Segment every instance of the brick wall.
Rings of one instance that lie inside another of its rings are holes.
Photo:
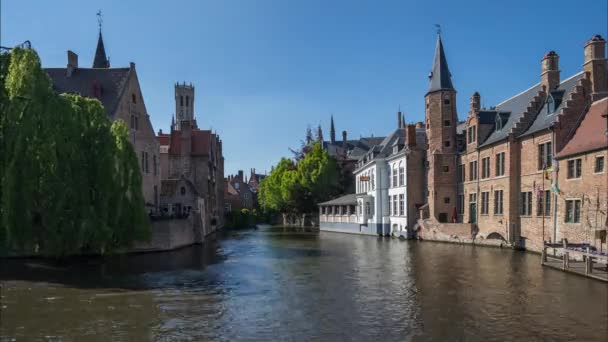
[[[517,194],[518,203],[518,207],[514,208],[518,213],[522,204],[521,195],[522,192],[532,192],[532,211],[531,215],[520,215],[521,236],[525,241],[525,248],[539,252],[542,248],[543,242],[543,221],[544,223],[544,241],[550,240],[554,241],[553,226],[553,212],[555,209],[554,200],[551,204],[551,212],[549,216],[538,215],[537,208],[538,201],[537,190],[543,188],[543,182],[545,190],[549,190],[551,186],[551,180],[546,180],[543,171],[539,169],[539,145],[552,141],[552,133],[548,131],[538,134],[529,136],[520,140],[520,153],[521,157],[520,184],[519,194]]]
[[[605,164],[603,173],[594,173],[595,159],[598,156],[604,156],[604,160],[608,161],[608,149],[601,151],[593,152],[564,159],[559,160],[558,182],[561,192],[557,198],[557,240],[564,238],[573,243],[580,243],[584,242],[593,244],[599,249],[599,240],[594,238],[595,230],[603,228],[606,222],[606,214],[608,211],[608,165]],[[581,208],[580,223],[570,223],[566,222],[566,199],[581,199]],[[577,159],[580,158],[582,163],[581,173],[581,177],[576,179],[567,179],[567,161],[571,159]],[[603,250],[606,251],[606,244],[603,244]]]

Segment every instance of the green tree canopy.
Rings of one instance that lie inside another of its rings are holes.
[[[141,177],[135,152],[129,142],[126,125],[122,121],[110,122],[99,100],[68,94],[58,95],[52,90],[51,81],[41,66],[37,53],[30,49],[13,49],[10,53],[1,55],[0,88],[2,166],[0,178],[0,247],[5,252],[10,250],[28,253],[35,252],[47,255],[59,256],[82,253],[103,253],[129,246],[134,240],[148,238],[149,230],[141,187]]]
[[[278,163],[260,185],[259,190],[259,201],[264,209],[293,214],[311,213],[315,211],[317,203],[327,200],[338,192],[338,170],[335,160],[317,143],[312,145],[310,149],[297,164],[290,159],[284,158]]]

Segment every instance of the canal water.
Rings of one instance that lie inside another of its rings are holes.
[[[493,340],[606,341],[608,334],[608,286],[598,281],[541,268],[539,256],[510,250],[329,233],[302,233],[271,229],[228,232],[204,245],[163,253],[123,256],[106,259],[86,259],[52,263],[39,260],[1,260],[1,305],[0,340],[118,341],[180,340],[329,341],[489,341]]]

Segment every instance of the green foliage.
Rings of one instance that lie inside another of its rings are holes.
[[[28,49],[13,49],[10,54],[1,55],[0,80],[1,117],[2,133],[0,137],[3,158],[0,183],[0,249],[56,256],[83,253],[104,253],[128,246],[135,240],[144,239],[150,234],[141,189],[141,178],[136,155],[128,141],[126,125],[121,121],[111,123],[99,101],[74,95],[58,95],[52,91],[51,81],[42,69],[36,52]]]
[[[248,228],[253,226],[257,223],[264,221],[264,217],[255,209],[251,211],[245,208],[238,211],[229,212],[226,216],[227,218],[226,223],[227,227],[234,228]]]
[[[316,204],[329,199],[339,191],[338,186],[339,173],[335,160],[323,149],[319,143],[315,143],[296,165],[292,160],[283,158],[260,185],[258,194],[260,203],[264,209],[278,212],[295,214],[302,213],[310,213],[316,210]]]

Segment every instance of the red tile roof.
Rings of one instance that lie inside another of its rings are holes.
[[[608,127],[606,115],[608,114],[608,97],[593,103],[573,135],[571,139],[557,155],[558,159],[568,156],[608,148],[608,137],[606,134]]]
[[[208,155],[210,150],[211,138],[211,131],[207,130],[200,130],[196,129],[191,131],[191,150],[190,154],[194,156],[201,156]],[[182,131],[172,131],[169,137],[168,135],[167,137],[169,141],[166,145],[169,145],[169,153],[173,155],[181,155]],[[159,135],[159,142],[161,138]]]
[[[158,134],[157,137],[158,141],[161,146],[166,146],[170,144],[170,135],[168,134]]]

